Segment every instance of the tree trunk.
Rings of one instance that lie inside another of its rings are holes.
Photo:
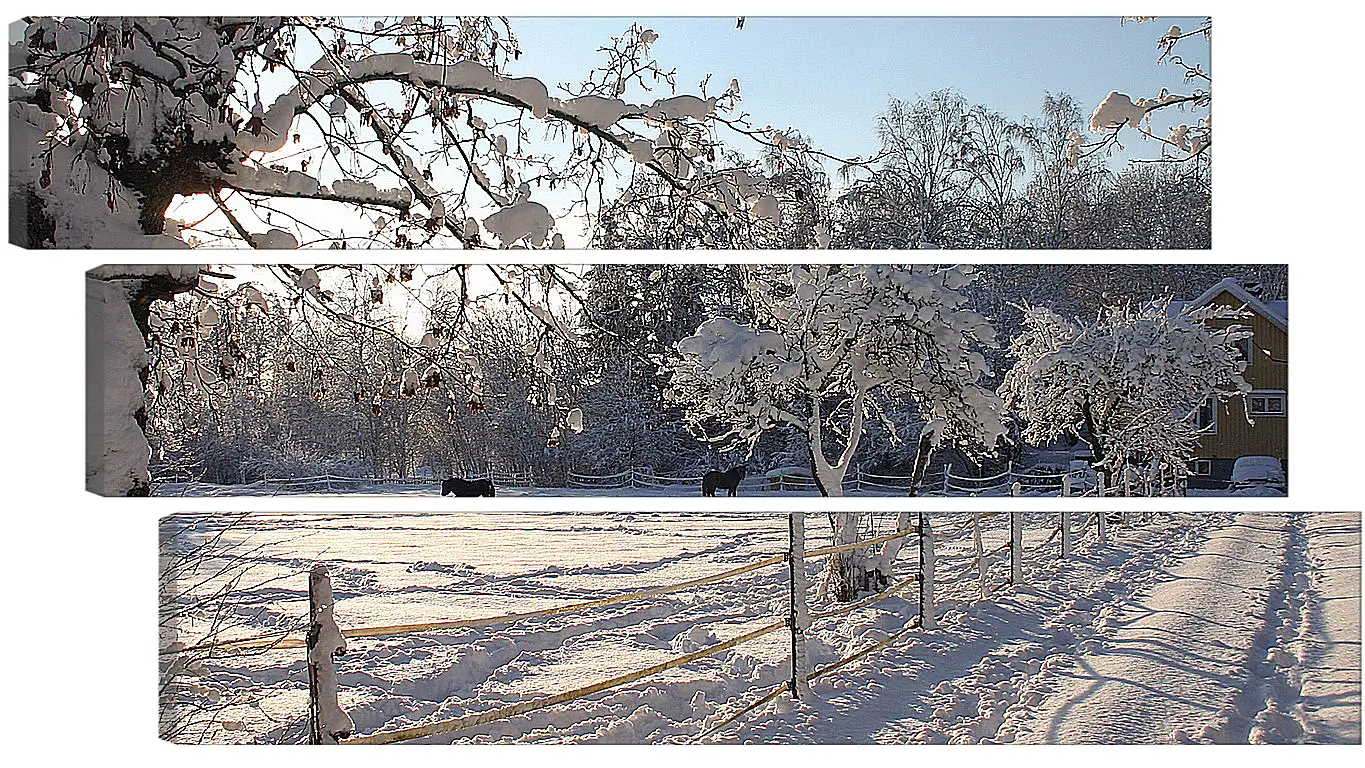
[[[822,411],[818,396],[812,398],[808,436],[808,449],[813,477],[823,497],[843,497],[843,480],[861,437],[864,424],[862,410],[866,393],[861,390],[855,397],[848,440],[837,464],[831,464],[824,454]],[[868,590],[872,581],[868,567],[868,556],[865,548],[831,554],[826,577],[826,591],[842,602],[852,601]],[[831,520],[835,545],[850,544],[858,541],[858,529],[862,513],[831,513]]]
[[[1091,462],[1092,467],[1097,467],[1097,479],[1099,487],[1096,495],[1103,495],[1104,488],[1112,486],[1112,471],[1106,466],[1100,467],[1107,458],[1107,452],[1099,437],[1093,413],[1093,407],[1087,399],[1081,406],[1084,422],[1084,426],[1088,436],[1087,441],[1091,448],[1092,457]]]
[[[879,555],[872,564],[872,571],[875,575],[876,582],[882,585],[890,585],[892,570],[906,539],[902,538],[887,542]],[[912,473],[912,481],[909,496],[916,497],[934,450],[932,434],[922,434],[916,452],[914,467]],[[904,530],[910,525],[911,513],[908,509],[903,509],[898,513],[896,531]]]
[[[150,493],[149,459],[151,450],[146,435],[147,418],[145,392],[150,372],[145,343],[152,301],[169,299],[198,285],[198,268],[194,266],[148,266],[121,268],[100,267],[90,271],[86,278],[86,490],[104,496],[144,496]]]

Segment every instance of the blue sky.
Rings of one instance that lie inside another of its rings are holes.
[[[1172,23],[1188,31],[1197,28],[1201,18],[1162,17],[1147,23],[1121,23],[1118,17],[747,18],[743,31],[736,29],[735,17],[605,18],[541,18],[514,18],[511,25],[525,52],[513,72],[537,77],[549,84],[580,79],[602,60],[596,49],[635,20],[661,34],[650,50],[664,67],[677,67],[680,92],[695,92],[702,77],[712,73],[711,93],[722,92],[732,76],[741,82],[744,108],[759,126],[793,127],[812,137],[822,149],[841,156],[868,155],[877,149],[873,121],[892,95],[906,100],[948,86],[960,91],[970,103],[982,103],[1014,119],[1037,114],[1044,92],[1072,94],[1086,115],[1113,89],[1133,96],[1154,95],[1164,86],[1174,92],[1188,92],[1177,67],[1158,63],[1156,41]],[[1209,43],[1198,37],[1180,43],[1188,61],[1210,65]],[[1136,156],[1156,155],[1157,146],[1134,139],[1127,143]],[[1173,122],[1194,122],[1201,114],[1175,113]],[[1174,123],[1165,119],[1156,121],[1158,129]]]

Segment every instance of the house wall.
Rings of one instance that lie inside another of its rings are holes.
[[[1251,326],[1256,348],[1253,361],[1243,375],[1254,390],[1280,390],[1286,392],[1286,416],[1257,416],[1250,425],[1246,412],[1247,404],[1244,398],[1234,398],[1219,405],[1217,433],[1201,438],[1198,458],[1214,459],[1214,476],[1230,476],[1232,460],[1242,456],[1259,455],[1276,456],[1288,468],[1288,413],[1294,406],[1288,395],[1288,341],[1286,332],[1258,313],[1251,317],[1237,320],[1209,320],[1209,326],[1224,327],[1234,324]],[[1236,308],[1242,306],[1242,301],[1226,292],[1214,298],[1212,304]]]

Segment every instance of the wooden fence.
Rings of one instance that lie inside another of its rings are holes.
[[[784,693],[800,698],[813,682],[896,641],[915,629],[936,627],[935,594],[945,586],[972,581],[977,599],[986,600],[998,591],[1024,582],[1024,561],[1057,543],[1057,557],[1071,558],[1080,539],[1092,536],[1098,545],[1108,542],[1110,525],[1147,522],[1150,513],[1011,512],[935,513],[940,517],[962,517],[956,524],[938,527],[933,514],[920,512],[913,526],[849,543],[805,549],[805,514],[788,514],[788,549],[718,573],[657,587],[533,611],[450,621],[434,621],[386,626],[338,627],[330,633],[328,622],[334,622],[330,580],[325,565],[316,565],[309,574],[311,628],[304,637],[262,636],[168,649],[164,653],[187,653],[209,649],[238,653],[305,648],[309,674],[309,731],[311,743],[372,744],[400,742],[454,732],[571,702],[603,691],[619,688],[784,630],[789,636],[788,678],[780,686],[758,692],[754,699],[702,733],[700,738],[709,739]],[[737,636],[645,668],[632,670],[588,685],[450,719],[364,734],[353,734],[337,725],[351,722],[338,704],[336,656],[345,650],[346,640],[441,632],[461,628],[501,625],[547,616],[577,613],[688,590],[783,565],[783,580],[787,593],[787,613]],[[918,558],[901,558],[914,563],[912,572],[875,593],[813,613],[809,609],[804,562],[856,550],[868,551],[902,538],[918,543]],[[814,623],[834,619],[904,592],[919,584],[916,612],[894,633],[818,670],[810,670],[805,657],[805,635]],[[1026,544],[1025,518],[1044,519],[1043,538]],[[952,541],[957,549],[970,540],[970,555],[943,558],[940,545]],[[988,547],[985,534],[1003,532],[1005,541]],[[986,524],[1000,517],[1006,518],[1001,531]]]

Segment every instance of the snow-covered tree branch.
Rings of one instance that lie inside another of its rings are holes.
[[[1185,41],[1192,39],[1210,40],[1212,32],[1212,20],[1207,18],[1195,29],[1186,29],[1173,25],[1157,40],[1158,62],[1171,64],[1181,70],[1182,78],[1189,90],[1183,93],[1176,93],[1164,88],[1157,94],[1135,98],[1114,90],[1093,110],[1089,125],[1090,131],[1102,137],[1097,141],[1089,142],[1078,133],[1072,135],[1072,157],[1096,153],[1120,142],[1122,129],[1129,128],[1147,140],[1153,140],[1161,145],[1160,161],[1185,162],[1209,155],[1212,144],[1212,122],[1210,113],[1193,124],[1180,123],[1172,127],[1165,136],[1152,130],[1151,117],[1157,112],[1170,109],[1208,111],[1211,107],[1212,74],[1201,62],[1189,63],[1177,48]],[[1125,19],[1141,23],[1152,21],[1156,17],[1129,17]]]
[[[347,20],[315,17],[38,18],[25,19],[10,71],[12,143],[23,150],[11,182],[24,187],[23,211],[11,239],[28,247],[144,246],[189,243],[287,247],[303,244],[402,247],[433,245],[563,246],[554,214],[537,198],[556,189],[572,189],[585,213],[606,180],[648,174],[678,194],[680,202],[738,221],[777,215],[745,179],[716,162],[717,130],[746,124],[737,116],[720,119],[739,101],[738,85],[720,95],[676,93],[674,80],[648,54],[659,34],[635,24],[613,41],[607,63],[581,83],[554,92],[538,79],[503,74],[522,51],[505,19],[410,17],[380,19],[364,30]],[[80,203],[90,193],[104,196],[106,210],[96,214]],[[345,215],[326,214],[323,205],[342,205]]]

